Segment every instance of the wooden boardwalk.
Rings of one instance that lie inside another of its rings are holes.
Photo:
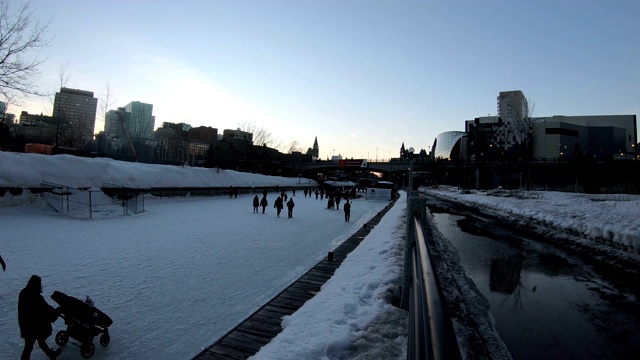
[[[258,352],[261,347],[269,342],[282,330],[281,323],[283,316],[292,314],[296,311],[308,300],[315,296],[326,281],[332,277],[335,271],[351,251],[355,249],[376,225],[393,204],[389,204],[377,214],[333,251],[333,260],[329,259],[330,254],[271,300],[210,346],[191,359],[193,360],[246,359]]]

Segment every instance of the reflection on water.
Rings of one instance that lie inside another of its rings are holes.
[[[638,290],[614,279],[609,278],[572,256],[545,244],[517,237],[493,225],[448,214],[433,214],[440,231],[458,250],[462,264],[467,274],[490,303],[497,329],[515,359],[640,359],[640,342],[635,340],[640,332],[640,309],[637,298]]]
[[[508,258],[497,258],[491,259],[489,279],[489,289],[492,291],[507,295],[513,294],[521,284],[521,276],[523,257],[518,255]]]

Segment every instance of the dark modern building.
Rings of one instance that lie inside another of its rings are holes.
[[[576,156],[584,156],[595,159],[633,158],[637,142],[636,115],[565,116],[555,116],[549,117],[532,117],[523,135],[518,133],[522,127],[514,126],[512,122],[504,121],[499,117],[483,117],[467,121],[465,125],[468,144],[467,160],[520,160],[527,158],[538,161],[553,161],[572,158]]]
[[[56,136],[58,142],[68,142],[65,144],[58,144],[68,146],[73,145],[74,147],[81,148],[92,140],[94,135],[97,106],[98,99],[94,97],[94,93],[89,91],[73,89],[63,87],[55,95],[53,113],[52,119],[57,122],[56,126],[58,127]]]

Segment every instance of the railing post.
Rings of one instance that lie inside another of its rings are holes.
[[[400,302],[400,307],[405,310],[409,310],[410,291],[411,283],[413,248],[415,245],[415,228],[413,218],[417,213],[423,224],[426,223],[426,198],[420,196],[418,192],[414,191],[409,191],[407,201],[406,225],[405,238],[404,261],[403,269],[402,292]]]

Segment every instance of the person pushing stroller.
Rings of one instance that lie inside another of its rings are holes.
[[[47,303],[41,294],[42,292],[42,285],[41,278],[36,275],[32,275],[26,286],[19,294],[18,309],[18,318],[21,335],[25,342],[23,351],[21,356],[21,360],[29,360],[30,356],[36,341],[41,349],[50,359],[55,360],[62,352],[61,348],[54,350],[47,345],[46,340],[52,333],[52,328],[51,323],[55,322],[59,316],[60,312]]]

